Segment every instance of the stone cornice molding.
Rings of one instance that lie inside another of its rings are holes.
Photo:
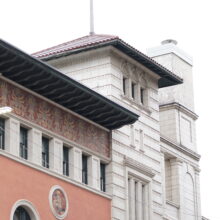
[[[201,156],[195,152],[183,146],[173,142],[173,141],[170,140],[166,138],[161,136],[160,139],[160,141],[174,148],[174,149],[179,151],[198,161],[200,160]]]
[[[137,161],[129,157],[125,156],[124,159],[124,165],[135,170],[136,170],[141,173],[151,178],[152,178],[156,175],[155,174],[152,169],[144,164]]]
[[[195,120],[199,119],[198,118],[198,115],[184,106],[179,103],[175,102],[172,103],[162,104],[159,106],[161,112],[162,111],[173,109],[179,110],[181,112],[187,115],[191,118]]]

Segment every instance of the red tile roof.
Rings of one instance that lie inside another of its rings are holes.
[[[61,44],[53,47],[49,48],[43,50],[32,54],[32,56],[39,58],[44,58],[46,57],[55,55],[69,51],[75,50],[80,48],[84,48],[88,46],[91,46],[109,41],[117,39],[119,39],[119,37],[118,36],[106,35],[100,35],[94,34],[96,35],[90,35],[86,36],[70,41]]]

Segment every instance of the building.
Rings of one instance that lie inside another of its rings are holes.
[[[174,41],[166,41],[160,47],[149,50],[147,56],[115,36],[93,34],[32,54],[37,60],[23,53],[20,57],[15,54],[20,52],[14,48],[2,52],[2,57],[7,57],[8,62],[2,61],[0,67],[0,71],[4,80],[11,83],[15,86],[23,86],[27,92],[35,95],[65,111],[75,115],[103,132],[108,137],[104,140],[97,131],[89,135],[85,129],[87,125],[81,128],[80,123],[73,127],[67,126],[71,130],[80,127],[77,134],[88,138],[86,143],[75,143],[78,137],[68,141],[63,130],[58,135],[54,132],[45,134],[45,138],[52,139],[52,145],[48,148],[61,156],[60,162],[54,161],[57,170],[46,169],[39,164],[43,157],[31,156],[29,161],[19,159],[15,156],[11,162],[22,164],[25,168],[38,162],[39,174],[45,173],[56,178],[52,184],[61,186],[62,192],[69,198],[69,207],[66,219],[71,219],[76,216],[80,219],[88,219],[141,220],[189,220],[201,220],[199,184],[199,156],[196,149],[195,124],[197,116],[194,112],[192,80],[192,59],[177,47]],[[44,124],[48,117],[47,109],[37,101],[34,105],[42,108],[43,115],[40,121],[40,127],[34,128],[40,131],[40,138],[45,130]],[[65,163],[66,147],[68,147],[69,159],[75,164],[73,169],[68,169],[69,177],[62,175],[62,170]],[[35,120],[25,118],[24,110],[19,108],[25,122],[29,125],[29,119],[36,126]],[[85,184],[84,169],[86,162],[88,166],[88,184]],[[61,83],[72,81],[77,89],[72,89],[68,86]],[[60,179],[71,184],[73,192],[61,183]],[[5,151],[0,152],[6,160],[11,154]],[[8,139],[19,144],[19,137]],[[63,81],[56,81],[53,77],[59,75]],[[73,195],[77,189],[81,189],[77,198]],[[97,141],[94,145],[89,144],[92,137]],[[103,98],[108,105],[107,109],[102,104]],[[42,220],[46,217],[41,216],[41,211],[36,208]],[[55,138],[59,142],[58,146],[53,144]],[[46,190],[44,185],[38,188],[38,190]],[[37,65],[33,67],[28,61],[30,60]],[[55,111],[48,114],[57,117]],[[58,120],[57,125],[53,124],[52,129],[60,125]],[[15,99],[25,103],[19,96]],[[13,57],[10,53],[11,50],[16,52]],[[15,116],[16,112],[12,112],[9,117]],[[25,67],[25,74],[19,71]],[[35,171],[35,164],[29,171]],[[84,90],[89,91],[86,95],[82,94]],[[34,115],[35,111],[31,111],[30,118]],[[78,172],[78,180],[74,174]],[[51,189],[47,187],[47,195]],[[48,198],[40,203],[48,202]],[[84,164],[84,157],[88,159]],[[50,219],[54,213],[50,212]],[[39,138],[35,137],[40,145]],[[51,209],[48,203],[47,210]],[[77,148],[78,154],[73,150]],[[62,117],[66,118],[63,111]],[[11,152],[16,152],[18,147]],[[29,149],[35,149],[31,145]],[[36,207],[35,201],[31,200]],[[78,164],[79,169],[75,170]],[[38,68],[43,66],[43,70]],[[78,91],[78,87],[83,89]]]
[[[0,120],[0,164],[1,168],[0,175],[1,182],[0,215],[2,220],[11,220],[82,219],[111,219],[111,196],[106,193],[106,168],[111,160],[111,130],[136,121],[138,116],[133,113],[73,80],[51,67],[37,60],[15,48],[4,41],[0,41],[0,106],[10,106],[14,112],[1,115]]]

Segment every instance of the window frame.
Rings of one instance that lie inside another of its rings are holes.
[[[49,155],[49,142],[50,142],[49,138],[42,136],[42,166],[46,168],[49,168],[50,167],[49,162],[50,162]]]
[[[1,118],[0,119],[0,149],[5,150],[5,119]]]
[[[19,156],[24,159],[28,160],[28,129],[24,127],[20,126],[20,136],[19,151]]]
[[[68,176],[69,176],[69,147],[63,146],[63,175]]]
[[[100,190],[104,192],[106,192],[106,164],[102,163],[100,163]]]
[[[88,156],[83,154],[82,155],[82,183],[89,185],[88,184]]]

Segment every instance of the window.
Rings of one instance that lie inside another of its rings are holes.
[[[42,137],[42,166],[48,168],[49,168],[49,139],[45,137]]]
[[[82,183],[88,184],[88,157],[86,155],[82,155]]]
[[[31,219],[28,213],[24,208],[20,206],[20,207],[17,208],[14,214],[13,219],[14,220],[31,220]]]
[[[123,77],[123,93],[126,94],[126,78]]]
[[[106,184],[105,186],[106,182],[105,171],[106,165],[102,163],[100,165],[100,187],[101,191],[105,192],[106,190]]]
[[[135,83],[132,82],[131,87],[131,95],[134,100],[135,98]]]
[[[28,159],[28,130],[26,128],[20,127],[20,157],[25,158],[23,159]]]
[[[5,147],[5,120],[0,118],[0,149],[3,149],[4,151]]]
[[[69,176],[69,148],[67,147],[63,147],[63,175]]]
[[[144,89],[142,88],[140,88],[140,98],[141,104],[144,104]]]

